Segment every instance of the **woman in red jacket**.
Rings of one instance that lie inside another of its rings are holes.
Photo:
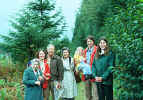
[[[47,60],[45,58],[45,54],[43,50],[39,50],[39,53],[38,51],[37,56],[40,62],[40,68],[43,74],[44,79],[43,88],[43,92],[44,100],[47,100],[48,96],[47,93],[48,95],[47,91],[48,93],[47,87],[48,89],[48,81],[50,78],[50,68],[47,63]]]

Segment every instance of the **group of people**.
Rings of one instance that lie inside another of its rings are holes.
[[[115,63],[115,55],[111,50],[109,47],[108,41],[104,38],[99,39],[98,45],[96,46],[94,42],[94,37],[92,36],[88,36],[86,40],[87,42],[87,47],[88,48],[84,49],[81,47],[77,47],[73,59],[70,55],[70,50],[68,47],[64,47],[61,51],[62,53],[62,57],[57,56],[55,53],[55,47],[52,43],[47,46],[46,54],[43,50],[39,50],[37,54],[36,53],[36,58],[30,61],[29,65],[25,70],[23,76],[23,84],[25,84],[24,96],[24,100],[59,100],[60,97],[63,100],[74,100],[77,95],[78,95],[77,90],[76,76],[80,74],[82,74],[81,79],[84,83],[86,100],[113,100],[113,79],[112,68],[114,67]]]

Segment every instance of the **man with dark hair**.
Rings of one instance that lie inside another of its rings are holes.
[[[88,36],[86,40],[87,44],[87,48],[84,50],[85,60],[86,58],[85,62],[90,65],[90,66],[92,70],[92,65],[94,56],[96,52],[96,47],[94,43],[95,41],[94,42],[94,37],[92,36]],[[85,76],[83,74],[82,79],[85,83],[85,88],[86,96],[86,100],[98,100],[97,88],[95,82],[94,84],[94,79],[90,80],[85,80]]]

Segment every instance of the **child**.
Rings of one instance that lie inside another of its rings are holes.
[[[85,60],[84,56],[83,49],[82,47],[78,47],[76,50],[74,55],[75,67],[76,72],[82,71],[85,76],[85,80],[92,79],[93,77],[92,78],[92,73],[90,65],[89,65],[84,62]]]

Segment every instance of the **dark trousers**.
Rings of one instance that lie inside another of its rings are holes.
[[[64,98],[61,100],[74,100],[74,98]]]
[[[98,92],[99,100],[113,100],[113,85],[107,85],[101,84],[97,84],[97,88]]]
[[[54,81],[50,81],[49,79],[48,83],[47,92],[47,100],[50,100],[50,92],[52,96],[52,100],[55,100],[54,96],[55,98],[54,93]]]

